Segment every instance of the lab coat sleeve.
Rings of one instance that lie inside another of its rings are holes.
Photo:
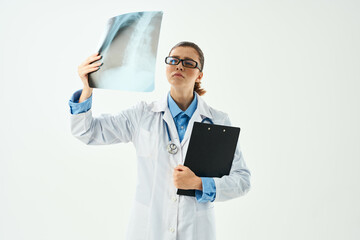
[[[245,163],[242,153],[240,149],[239,140],[235,152],[233,161],[229,175],[226,175],[220,178],[216,177],[213,178],[215,182],[216,190],[216,196],[214,201],[217,202],[229,200],[238,197],[245,195],[250,189],[250,178],[251,174]],[[226,115],[225,125],[231,126],[230,119]]]
[[[102,145],[133,141],[135,135],[145,106],[145,102],[141,102],[131,108],[122,111],[115,115],[103,114],[98,117],[93,117],[91,109],[84,113],[74,114],[70,115],[71,129],[72,134],[81,141],[89,145]]]

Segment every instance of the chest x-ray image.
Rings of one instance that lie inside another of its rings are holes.
[[[99,70],[89,74],[89,84],[91,88],[113,89],[118,90],[142,92],[149,92],[154,90],[154,82],[156,58],[161,24],[163,12],[159,11],[149,11],[147,12],[138,12],[125,14],[114,17],[108,20],[107,27],[104,34],[98,51],[103,58],[99,60],[103,63]]]

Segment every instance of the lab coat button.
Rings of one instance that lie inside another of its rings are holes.
[[[170,228],[170,230],[172,233],[176,230],[174,228]]]
[[[175,203],[177,200],[178,199],[174,196],[173,195],[172,199]]]

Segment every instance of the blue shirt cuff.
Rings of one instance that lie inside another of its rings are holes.
[[[195,190],[195,195],[198,202],[213,202],[215,199],[216,195],[216,191],[215,180],[214,182],[213,178],[205,177],[201,177],[202,182],[202,186],[203,190]]]
[[[79,104],[79,99],[81,95],[82,91],[82,89],[80,89],[73,94],[69,101],[70,111],[71,114],[77,114],[86,112],[91,109],[92,101],[92,95],[87,99],[84,101],[80,103]]]

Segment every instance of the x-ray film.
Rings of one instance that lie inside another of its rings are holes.
[[[125,14],[114,17],[108,20],[107,27],[103,37],[100,43],[100,47],[98,51],[102,56],[100,60],[103,64],[98,70],[89,74],[89,85],[93,88],[112,89],[128,91],[145,92],[149,92],[154,90],[155,65],[161,24],[163,12],[159,11],[151,11],[147,12],[138,12]]]

